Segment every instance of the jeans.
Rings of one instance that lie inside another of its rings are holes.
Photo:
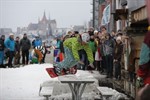
[[[107,55],[105,56],[106,64],[105,62],[107,70],[107,75],[111,77],[112,77],[113,73],[113,56],[111,55]]]
[[[4,57],[4,51],[0,51],[0,65],[4,64],[3,63]]]
[[[115,78],[117,79],[121,78],[121,65],[119,61],[118,61],[114,63],[115,71]]]
[[[12,67],[12,62],[14,55],[14,51],[9,51],[8,54],[9,52],[8,59],[9,57],[8,63],[8,67]]]
[[[79,67],[82,67],[78,69],[87,70],[88,62],[89,64],[87,57],[87,55],[84,49],[82,49],[78,51],[79,56],[81,61],[84,62],[84,65],[79,65]]]
[[[78,64],[78,61],[75,60],[73,55],[71,51],[71,50],[66,47],[64,47],[65,56],[63,61],[59,62],[53,65],[56,67],[60,69],[64,69],[63,68],[65,69],[70,68]]]

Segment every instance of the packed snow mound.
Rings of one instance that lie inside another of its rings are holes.
[[[123,99],[127,100],[128,99],[127,96],[111,88],[105,87],[98,87],[102,94],[106,94],[104,93],[108,94],[112,94],[113,95],[106,99],[109,100],[118,100]]]
[[[69,86],[66,84],[64,84],[60,83],[58,78],[50,78],[50,77],[46,71],[46,70],[44,69],[53,67],[53,65],[51,64],[34,64],[30,65],[27,65],[23,67],[15,68],[0,68],[0,100],[42,100],[45,98],[39,96],[39,90],[41,85],[46,86],[54,86],[53,96],[49,99],[53,98],[51,99],[55,100],[63,100],[61,99],[67,100],[71,100],[71,92]],[[96,83],[87,85],[82,97],[83,100],[92,100],[97,96],[98,98],[101,96],[97,95],[98,90],[97,92],[96,88],[98,87],[98,80],[95,79],[95,82]],[[78,70],[76,74],[77,77],[84,78],[94,78],[93,76],[99,77],[97,76],[103,77],[105,76],[101,76],[97,73],[91,73],[87,71],[79,70]],[[108,100],[119,100],[116,98],[119,98],[123,96],[122,94],[114,90],[114,95]],[[109,87],[104,87],[104,90],[107,90],[108,88]],[[108,91],[112,90],[113,89],[109,89]]]
[[[39,91],[40,84],[45,81],[50,80],[54,81],[58,81],[58,78],[55,78],[51,79],[47,73],[45,69],[45,68],[52,67],[52,64],[31,64],[33,65],[28,65],[23,67],[17,68],[1,68],[0,71],[0,100],[24,100],[38,100],[43,99],[43,97],[39,97],[38,91]]]

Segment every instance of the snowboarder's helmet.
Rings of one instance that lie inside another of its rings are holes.
[[[90,37],[88,33],[85,33],[81,34],[82,41],[86,43],[88,43],[90,39]]]

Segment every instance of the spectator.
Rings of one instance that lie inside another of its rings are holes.
[[[102,26],[100,29],[102,33],[103,36],[105,36],[107,32],[107,30],[105,26]]]
[[[98,32],[96,29],[94,32],[94,37],[97,37],[99,33]]]
[[[13,33],[10,33],[9,36],[5,41],[5,46],[7,51],[7,55],[9,59],[8,62],[8,67],[11,68],[13,67],[12,62],[14,56],[15,48],[15,44],[14,37]]]
[[[104,36],[102,36],[100,40],[101,46],[100,44],[101,57],[102,55],[101,68],[102,68],[101,73],[106,72],[106,58],[105,54],[106,56],[105,51],[105,43],[106,37]]]
[[[138,67],[137,76],[138,74],[137,83],[138,87],[141,87],[145,85],[146,84],[150,84],[150,30],[149,30],[144,39],[144,41],[142,45],[140,56],[139,69]]]
[[[28,64],[29,60],[29,50],[31,46],[30,40],[27,38],[27,35],[26,32],[20,42],[20,45],[22,53],[22,63],[23,65]],[[26,59],[25,60],[25,58],[26,58]]]
[[[113,70],[113,60],[114,46],[114,42],[111,38],[110,34],[108,32],[106,35],[106,39],[104,45],[105,43],[105,49],[104,47],[105,51],[104,49],[106,62],[105,65],[106,63],[107,73],[107,77],[109,77],[107,78],[112,77],[113,73],[112,74]]]
[[[114,41],[117,37],[116,38],[116,33],[113,29],[111,32],[111,36],[113,39]]]
[[[88,32],[90,36],[93,35],[94,35],[94,28],[92,27],[90,27]]]
[[[31,58],[31,63],[37,63],[41,64],[42,63],[45,52],[45,48],[42,46],[38,46],[34,48],[31,55],[32,59]]]
[[[91,35],[90,37],[89,46],[91,49],[93,54],[93,58],[95,58],[95,54],[96,50],[97,46],[96,48],[96,44],[94,36],[95,35]],[[94,64],[95,67],[95,60],[93,64]],[[90,68],[88,69],[92,69],[94,68]]]
[[[140,55],[140,59],[139,66],[137,74],[138,76],[138,81],[139,79],[138,84],[138,86],[141,87],[141,86],[146,84],[150,84],[150,26],[148,27],[148,31],[144,39],[142,46]],[[149,13],[150,7],[147,5],[148,18],[149,24],[150,25],[150,15]],[[146,0],[146,3],[149,4],[150,2],[149,0]]]
[[[102,38],[102,34],[101,31],[98,31],[98,36],[100,40]]]
[[[43,56],[42,63],[45,63],[45,59],[46,55],[48,52],[47,48],[46,43],[47,42],[43,41],[43,45],[42,45],[45,50],[45,53],[44,51]]]
[[[150,98],[149,99],[150,95],[150,85],[148,84],[145,85],[145,86],[138,91],[137,95],[136,100],[149,100]]]
[[[95,40],[96,42],[97,47],[96,45],[97,49],[96,47],[95,60],[95,66],[99,72],[103,70],[101,65],[102,63],[101,64],[102,60],[101,49],[100,50],[101,47],[100,38],[98,37],[97,36]]]
[[[37,35],[35,38],[35,39],[32,44],[34,46],[32,47],[42,46],[42,42],[39,36]]]
[[[0,39],[0,68],[5,68],[4,63],[3,65],[4,57],[4,50],[5,46],[4,43],[5,39],[5,35],[2,35]]]
[[[18,37],[16,37],[15,44],[15,52],[14,65],[16,65],[20,64],[20,38]]]
[[[114,52],[114,60],[115,74],[115,78],[118,80],[122,79],[121,78],[121,58],[123,50],[123,46],[122,42],[121,37],[117,37],[116,40],[116,44]]]
[[[79,32],[78,31],[74,31],[75,38],[76,37],[80,36],[79,35]]]

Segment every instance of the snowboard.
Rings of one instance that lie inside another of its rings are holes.
[[[56,72],[55,67],[53,68],[46,68],[46,70],[50,77],[53,78],[60,76],[71,74],[76,74],[77,70],[77,66],[73,66],[75,67],[72,67],[68,69],[62,69],[58,74],[57,71]]]

